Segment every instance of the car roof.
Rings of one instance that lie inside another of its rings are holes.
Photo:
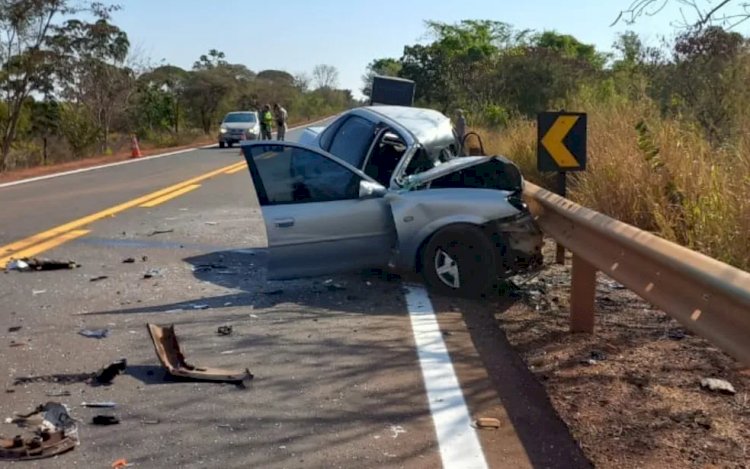
[[[367,107],[362,109],[379,115],[395,122],[410,132],[418,142],[427,147],[447,142],[444,140],[453,138],[453,128],[450,119],[443,114],[435,110],[422,108],[401,106],[383,105],[376,105]]]

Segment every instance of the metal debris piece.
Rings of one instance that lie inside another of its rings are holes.
[[[481,417],[476,419],[474,423],[476,428],[483,429],[496,429],[500,428],[501,424],[500,420],[496,418],[486,417]]]
[[[22,326],[12,326],[7,329],[8,332],[16,332],[22,329]]]
[[[146,235],[149,236],[149,237],[157,235],[170,233],[174,232],[174,229],[167,229],[165,230],[155,230]]]
[[[100,384],[108,384],[112,382],[115,377],[125,371],[127,366],[127,362],[124,358],[114,362],[107,366],[99,370],[94,376],[94,381]]]
[[[91,278],[90,279],[91,282],[97,282],[103,280],[110,278],[109,277],[105,275],[100,275],[102,276],[99,276]]]
[[[124,263],[128,264],[131,263],[135,263],[135,258],[130,257],[125,259],[121,262]]]
[[[154,277],[161,276],[161,271],[158,269],[150,269],[150,270],[145,273],[144,272],[143,278],[145,279],[149,279]]]
[[[166,327],[153,324],[147,324],[147,328],[151,337],[157,356],[162,364],[172,376],[202,380],[224,382],[234,382],[240,384],[247,385],[253,376],[247,368],[243,371],[201,367],[195,366],[186,362],[175,333],[173,325]]]
[[[22,259],[11,261],[8,265],[8,270],[29,271],[69,270],[80,267],[81,265],[71,260],[57,260],[42,258],[24,258]]]
[[[703,378],[700,383],[701,388],[715,392],[725,394],[732,395],[736,394],[736,391],[732,384],[727,381],[722,379],[712,378]]]
[[[25,438],[20,435],[10,438],[0,437],[0,460],[34,460],[52,457],[74,449],[79,442],[76,421],[70,416],[66,407],[60,403],[50,402],[39,406],[29,414],[18,414],[7,423],[13,423],[23,428],[33,427],[33,434]]]
[[[99,402],[82,402],[81,405],[82,407],[93,408],[114,408],[118,405],[114,402],[110,401],[101,401]]]
[[[92,418],[92,424],[97,425],[112,425],[119,424],[120,422],[119,418],[114,415],[97,415]]]
[[[29,264],[22,260],[15,259],[10,261],[6,267],[6,271],[17,271],[22,272],[31,270]]]
[[[231,325],[224,325],[218,327],[217,332],[220,335],[224,336],[231,335],[233,331],[233,329]]]
[[[35,296],[46,293],[48,291],[46,290],[32,290],[32,295]]]
[[[78,332],[79,335],[90,338],[102,339],[107,337],[109,333],[109,330],[105,328],[101,329],[83,329]]]

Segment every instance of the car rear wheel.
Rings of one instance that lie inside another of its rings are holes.
[[[221,141],[219,143],[219,148],[223,148],[221,149],[225,148],[225,142]]]
[[[495,283],[497,274],[496,268],[495,247],[491,240],[477,227],[470,225],[456,225],[439,230],[427,243],[422,252],[422,271],[425,281],[430,288],[440,294],[473,297],[479,296],[489,291]]]

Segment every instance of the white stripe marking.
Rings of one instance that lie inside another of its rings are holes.
[[[408,285],[405,295],[428,400],[438,441],[442,461],[444,469],[484,469],[488,467],[476,432],[472,426],[472,421],[461,389],[428,295],[424,287]]]
[[[122,161],[68,171],[29,178],[11,182],[0,184],[0,188],[8,187],[26,183],[34,182],[48,179],[76,174],[107,168],[140,162],[190,152],[199,149],[214,147],[217,145],[213,144],[212,145],[202,146],[185,149],[166,153],[137,158],[134,158]]]
[[[199,146],[171,152],[143,157],[130,159],[123,161],[111,163],[51,174],[14,181],[6,183],[0,184],[0,188],[8,187],[28,183],[69,175],[77,174],[101,169],[135,163],[194,151],[199,149],[216,148],[218,144],[211,144],[209,145]],[[298,129],[313,126],[332,117],[327,117],[316,121],[289,129],[286,132],[294,131]]]

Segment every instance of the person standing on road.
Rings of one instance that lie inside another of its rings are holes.
[[[275,115],[277,127],[277,140],[281,141],[285,141],[285,135],[287,128],[287,124],[288,114],[285,108],[282,107],[279,103],[275,103],[274,106]]]
[[[271,105],[267,104],[263,106],[261,117],[261,140],[273,140],[272,132],[273,122],[274,118],[271,112]]]
[[[457,119],[456,124],[454,128],[459,142],[460,148],[459,147],[460,154],[463,154],[463,143],[466,133],[466,120],[462,109],[457,109]]]

